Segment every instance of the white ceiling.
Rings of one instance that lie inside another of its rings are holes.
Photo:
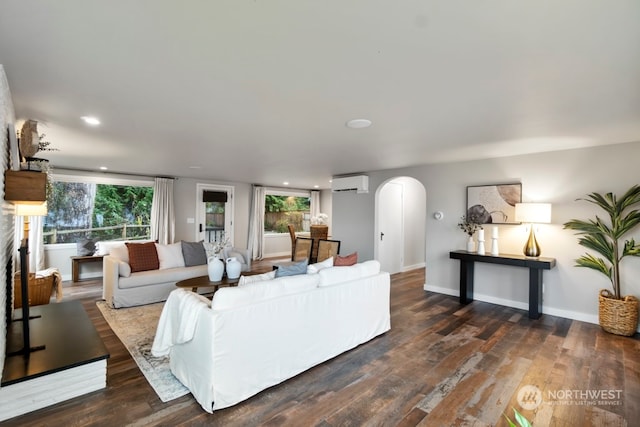
[[[224,1],[168,0],[2,0],[0,7],[0,64],[4,64],[18,119],[38,119],[40,132],[60,151],[39,154],[50,159],[54,167],[90,169],[106,166],[112,171],[279,185],[286,180],[295,188],[328,187],[332,175],[433,163],[640,141],[640,0],[484,0],[393,1],[367,0],[228,0]],[[374,122],[371,128],[356,130],[345,127],[346,120],[366,117]],[[79,118],[91,114],[102,120],[100,127],[88,127]]]

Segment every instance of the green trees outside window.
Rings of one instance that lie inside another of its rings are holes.
[[[278,233],[288,233],[288,224],[294,225],[295,231],[309,231],[310,211],[310,198],[306,197],[279,195],[271,195],[269,194],[265,196],[265,215],[264,228],[265,232]]]
[[[45,243],[74,243],[85,239],[98,240],[132,240],[150,238],[150,215],[153,196],[153,188],[144,186],[131,186],[74,182],[55,182],[48,196],[48,213],[44,223],[44,233]]]

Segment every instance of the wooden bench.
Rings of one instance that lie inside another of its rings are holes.
[[[97,255],[93,256],[71,256],[72,266],[72,282],[78,282],[80,273],[80,264],[94,262],[98,262],[102,265],[104,255]]]

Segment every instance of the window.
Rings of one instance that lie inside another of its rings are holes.
[[[122,185],[115,183],[84,182],[78,177],[74,177],[70,180],[56,180],[49,192],[47,200],[48,212],[44,222],[44,244],[73,243],[87,239],[94,240],[125,240],[148,239],[150,235],[150,217],[153,194],[152,183],[122,182]]]
[[[290,224],[294,226],[295,231],[309,231],[310,227],[310,197],[308,194],[279,192],[277,193],[267,193],[265,197],[265,208],[264,229],[265,233],[288,233],[288,225]]]

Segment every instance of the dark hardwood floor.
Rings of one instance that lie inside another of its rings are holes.
[[[265,391],[233,407],[208,414],[188,395],[167,403],[160,401],[123,345],[110,329],[94,303],[101,295],[101,280],[65,284],[65,299],[80,299],[111,354],[108,364],[108,387],[102,390],[6,421],[0,425],[58,426],[147,425],[302,426],[480,426],[507,425],[503,412],[513,418],[512,408],[516,408],[537,426],[640,426],[640,339],[620,337],[603,332],[598,326],[546,315],[538,320],[529,320],[525,311],[479,302],[460,307],[457,298],[423,291],[424,270],[392,275],[391,305],[392,329],[388,333]],[[519,395],[529,405],[537,395],[543,403],[533,410],[523,410],[518,403],[519,390],[528,385],[536,386],[541,392]],[[265,272],[271,268],[270,259],[256,265]]]

